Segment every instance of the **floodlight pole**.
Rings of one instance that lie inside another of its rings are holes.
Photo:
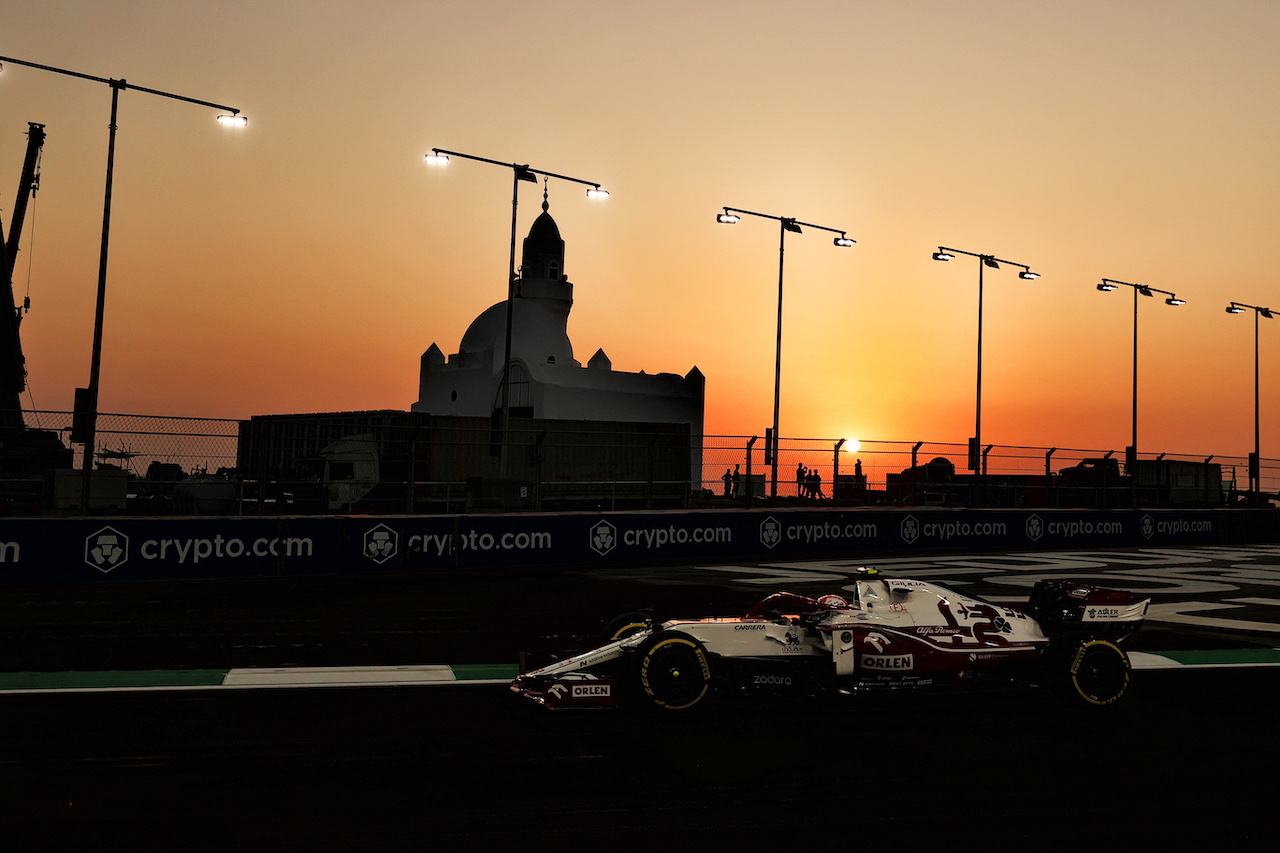
[[[1255,481],[1253,490],[1260,506],[1261,504],[1261,468],[1260,445],[1260,420],[1259,413],[1260,405],[1259,382],[1259,340],[1258,329],[1260,312],[1255,310],[1255,434],[1254,466],[1250,466],[1257,470],[1251,472]]]
[[[84,417],[84,445],[81,505],[83,514],[90,508],[93,461],[96,438],[96,420],[98,412],[99,385],[107,274],[115,144],[117,131],[118,96],[121,90],[130,89],[229,112],[231,116],[221,116],[220,119],[235,118],[240,126],[245,123],[238,109],[181,95],[129,84],[123,79],[104,78],[8,57],[0,57],[0,63],[7,62],[109,85],[112,93],[101,243],[95,309],[95,316],[89,384],[84,402],[89,411],[76,414]]]
[[[1131,444],[1127,454],[1126,465],[1130,479],[1132,504],[1135,509],[1139,506],[1137,469],[1138,425],[1138,295],[1152,297],[1156,292],[1166,295],[1165,303],[1174,306],[1185,304],[1174,293],[1145,285],[1103,278],[1096,288],[1104,293],[1114,290],[1119,286],[1127,286],[1133,288],[1133,328]]]
[[[780,226],[778,288],[775,354],[775,376],[773,402],[772,441],[766,443],[766,452],[771,464],[771,479],[770,494],[771,500],[776,500],[778,480],[778,452],[780,405],[780,389],[785,239],[786,232],[803,233],[800,225],[841,235],[832,241],[838,247],[851,247],[856,241],[848,237],[845,230],[799,221],[794,218],[777,216],[724,206],[723,213],[717,215],[717,222],[724,224],[735,224],[739,218],[736,214],[742,214],[778,221]]]
[[[1255,320],[1254,338],[1255,348],[1255,361],[1254,428],[1255,438],[1254,451],[1249,463],[1250,490],[1253,494],[1255,505],[1263,506],[1261,478],[1260,433],[1260,378],[1259,317],[1272,318],[1273,313],[1270,309],[1232,301],[1226,309],[1227,313],[1237,314],[1247,310],[1254,310]]]
[[[974,436],[970,441],[967,466],[974,472],[975,487],[970,501],[979,505],[983,502],[985,485],[985,472],[981,457],[981,422],[982,400],[983,348],[984,268],[988,266],[997,269],[1002,264],[1023,268],[1018,277],[1025,280],[1033,280],[1039,277],[1027,265],[998,258],[992,255],[939,246],[938,251],[933,254],[933,260],[949,261],[958,253],[979,259],[977,348],[975,424]]]

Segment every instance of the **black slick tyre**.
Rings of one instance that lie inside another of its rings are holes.
[[[1086,707],[1099,708],[1114,705],[1128,692],[1131,669],[1129,660],[1125,652],[1112,642],[1104,639],[1085,639],[1076,644],[1067,658],[1063,686],[1072,699]]]
[[[639,696],[647,706],[664,711],[688,711],[704,702],[710,690],[711,674],[706,651],[697,641],[686,635],[673,632],[662,632],[649,637],[638,650],[636,675]]]
[[[647,612],[634,611],[621,614],[615,617],[606,624],[602,633],[602,641],[607,642],[614,642],[648,629],[651,627],[651,617]]]

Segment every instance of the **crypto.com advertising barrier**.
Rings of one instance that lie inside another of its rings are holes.
[[[1189,545],[1225,542],[1224,519],[1235,510],[1036,511],[913,509],[896,510],[760,509],[731,511],[352,517],[17,519],[0,521],[0,582],[88,581],[357,573],[373,571],[426,571],[562,565],[586,566],[667,561],[781,560],[822,555],[898,554],[950,550],[1048,550],[1075,548]]]

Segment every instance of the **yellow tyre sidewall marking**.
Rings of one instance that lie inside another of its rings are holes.
[[[1093,647],[1100,646],[1112,649],[1122,660],[1127,660],[1125,654],[1113,643],[1103,640],[1091,640],[1081,644],[1069,670],[1072,685],[1080,697],[1095,705],[1106,705],[1115,702],[1127,692],[1130,675],[1126,668],[1123,685],[1116,695],[1104,700],[1100,700],[1086,693],[1078,681],[1078,674],[1087,651]]]
[[[638,621],[625,624],[621,626],[611,635],[610,639],[616,641],[648,627],[644,621]]]
[[[674,636],[661,639],[646,653],[641,665],[641,683],[647,695],[661,706],[670,710],[682,710],[697,704],[705,695],[709,688],[710,674],[709,667],[704,653],[697,643],[685,637]],[[654,694],[649,681],[649,670],[653,655],[665,647],[675,645],[685,646],[692,650],[698,661],[702,676],[702,688],[694,698],[682,705],[672,705],[657,698]]]

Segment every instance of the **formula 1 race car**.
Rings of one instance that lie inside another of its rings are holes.
[[[1150,600],[1130,593],[1066,581],[1038,581],[1025,607],[1005,606],[960,593],[939,584],[916,580],[881,578],[875,569],[858,569],[850,600],[836,594],[813,598],[785,592],[771,594],[742,617],[666,621],[658,625],[648,613],[625,613],[606,626],[603,646],[519,675],[510,689],[549,708],[602,707],[630,704],[672,711],[692,710],[715,692],[820,694],[851,693],[878,688],[916,688],[964,684],[1021,684],[1059,688],[1069,698],[1088,707],[1112,706],[1126,694],[1130,680],[1130,661],[1118,643],[1141,626]]]

